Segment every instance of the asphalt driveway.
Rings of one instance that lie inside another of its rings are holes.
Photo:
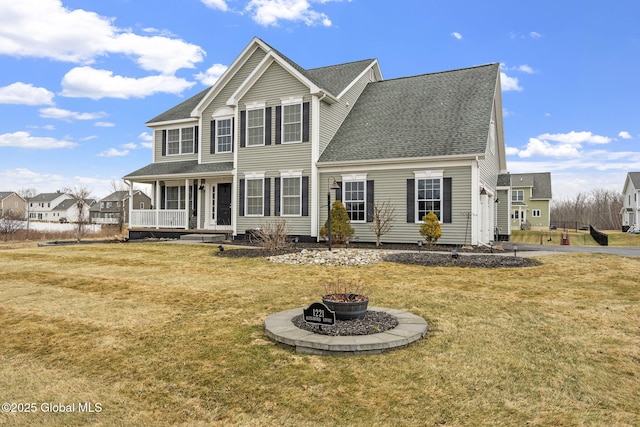
[[[572,252],[601,253],[632,257],[640,257],[640,247],[619,247],[597,246],[573,246],[549,245],[527,244],[508,242],[501,242],[505,252],[513,251],[513,247],[517,245],[518,249],[518,252],[523,251],[529,252],[532,251],[564,253]]]

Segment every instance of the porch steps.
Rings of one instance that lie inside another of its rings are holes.
[[[180,236],[180,240],[196,241],[200,242],[211,243],[222,242],[226,238],[226,234],[186,234]]]

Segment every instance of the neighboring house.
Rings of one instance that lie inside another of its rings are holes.
[[[52,211],[53,216],[62,222],[75,223],[79,221],[79,214],[75,199],[73,198],[62,200]],[[90,208],[97,203],[94,199],[85,199],[83,207],[83,219],[86,223],[90,221]]]
[[[61,192],[57,192],[55,193],[41,193],[33,197],[28,199],[29,207],[29,218],[33,220],[38,220],[52,222],[58,222],[62,218],[60,215],[60,211],[53,211],[63,201],[72,199],[72,196]]]
[[[637,231],[640,227],[640,172],[628,172],[623,189],[623,206],[621,212],[623,229],[628,230],[630,227]]]
[[[507,207],[507,211],[510,212],[509,235],[511,230],[549,230],[550,226],[550,210],[552,198],[551,174],[547,172],[543,173],[509,174],[502,175],[499,179],[502,190],[507,184],[510,186],[509,191],[510,196],[504,200]],[[500,229],[504,227],[504,224],[499,224]],[[501,197],[500,201],[502,204],[503,200]],[[502,211],[502,206],[498,211]]]
[[[26,202],[23,197],[18,194],[14,192],[0,192],[0,218],[5,216],[7,214],[13,213],[25,218],[26,220]]]
[[[92,223],[103,224],[119,224],[121,215],[123,224],[128,223],[129,203],[133,198],[133,209],[142,210],[151,208],[151,201],[150,197],[140,190],[135,190],[132,198],[128,191],[116,191],[101,200],[92,206],[90,214]]]
[[[152,185],[153,210],[132,209],[129,226],[130,239],[164,232],[179,234],[196,228],[199,232],[224,232],[240,238],[248,231],[275,219],[285,219],[291,234],[307,240],[320,240],[319,231],[327,218],[327,198],[343,200],[359,241],[375,241],[375,235],[369,228],[374,204],[389,201],[396,210],[392,230],[382,238],[386,242],[418,242],[421,218],[432,210],[442,223],[442,238],[437,242],[447,244],[488,244],[494,237],[498,175],[506,173],[499,63],[383,81],[378,61],[372,59],[306,70],[258,38],[254,38],[214,85],[146,123],[153,131],[152,163],[123,177],[126,181]],[[329,190],[334,181],[341,189]]]

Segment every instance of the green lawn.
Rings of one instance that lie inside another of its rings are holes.
[[[366,267],[328,267],[273,264],[261,259],[230,259],[215,257],[213,246],[133,243],[34,248],[26,247],[0,250],[0,402],[35,404],[36,413],[0,413],[0,425],[109,425],[274,425],[379,425],[408,426],[581,425],[640,426],[640,259],[594,254],[561,254],[541,258],[543,266],[520,269],[433,268],[382,263]],[[335,277],[366,282],[372,305],[399,308],[424,317],[432,329],[426,338],[402,349],[376,356],[340,357],[303,356],[273,344],[264,334],[263,320],[270,314],[318,301],[325,283]],[[75,405],[73,413],[43,412],[50,405]],[[79,413],[79,403],[100,404],[101,412]]]

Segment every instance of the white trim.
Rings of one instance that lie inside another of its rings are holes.
[[[235,114],[235,110],[236,109],[225,106],[217,109],[214,111],[211,117],[213,119],[223,119],[229,117],[233,117]]]
[[[215,137],[214,141],[215,147],[215,154],[221,154],[230,153],[234,151],[233,149],[235,145],[234,142],[234,115],[230,115],[226,116],[215,117]],[[226,151],[220,151],[218,141],[218,139],[220,136],[218,129],[220,122],[226,120],[230,120],[230,128],[231,134],[228,136],[231,136],[231,145],[230,150]]]
[[[414,171],[414,172],[415,179],[436,179],[438,178],[442,179],[443,177],[444,171],[442,170],[425,170],[421,171]]]
[[[265,184],[264,173],[259,173],[255,174],[245,174],[245,178],[244,201],[244,213],[245,217],[264,217],[265,195]],[[248,191],[247,189],[249,181],[258,181],[259,179],[262,183],[262,193],[261,197],[262,201],[260,214],[248,214]]]
[[[302,197],[302,173],[298,174],[291,174],[281,175],[280,196],[280,217],[302,217],[302,206],[303,202]],[[299,189],[298,187],[299,194],[298,192],[299,209],[297,214],[284,214],[284,179],[298,179]]]
[[[304,106],[301,98],[299,102],[292,102],[282,103],[281,108],[280,132],[281,138],[281,144],[285,145],[288,144],[292,144],[301,143],[303,139],[303,135],[304,113]],[[301,106],[300,107],[299,121],[300,131],[300,138],[297,140],[289,141],[285,141],[285,123],[284,118],[285,114],[284,109],[286,107],[292,107],[297,105]]]
[[[351,173],[353,174],[343,174],[341,177],[342,181],[366,181],[367,179],[367,173],[361,174]]]
[[[382,78],[382,74],[379,68],[378,60],[374,59],[357,77],[338,94],[337,97],[339,99],[346,93],[367,73],[374,72],[374,79],[375,77],[375,71],[373,71],[374,66],[377,66],[377,70]]]
[[[299,104],[303,103],[303,97],[288,97],[286,98],[281,98],[281,104],[282,106]]]
[[[279,171],[281,179],[282,178],[301,177],[302,177],[303,172],[302,168],[297,170],[281,170]]]
[[[366,175],[357,175],[353,174],[351,175],[347,175],[348,179],[343,179],[343,184],[341,187],[342,196],[341,194],[342,201],[346,209],[347,202],[346,197],[346,187],[345,183],[361,183],[363,184],[364,220],[350,220],[351,223],[367,223],[367,186]],[[349,213],[348,209],[346,213]],[[343,178],[345,177],[343,174]]]
[[[265,146],[266,122],[266,112],[264,103],[257,103],[253,104],[247,104],[246,114],[245,129],[245,148],[254,147]],[[253,111],[262,111],[262,118],[263,120],[262,129],[261,144],[249,144],[250,137],[249,132],[249,113]]]
[[[483,159],[483,155],[462,155],[458,156],[446,156],[402,158],[367,160],[340,161],[332,162],[324,162],[317,164],[318,168],[324,173],[334,173],[346,170],[388,170],[390,165],[405,168],[417,168],[421,167],[424,168],[426,163],[430,167],[436,168],[458,166],[468,166],[477,159]]]
[[[244,174],[244,178],[247,179],[264,179],[265,177],[265,172],[263,171],[261,172],[245,172]]]
[[[320,153],[319,145],[320,137],[320,97],[313,95],[311,102],[311,115],[310,119],[311,125],[311,150],[312,158],[310,179],[309,212],[311,216],[311,237],[317,237],[319,233],[319,173],[317,163]]]

